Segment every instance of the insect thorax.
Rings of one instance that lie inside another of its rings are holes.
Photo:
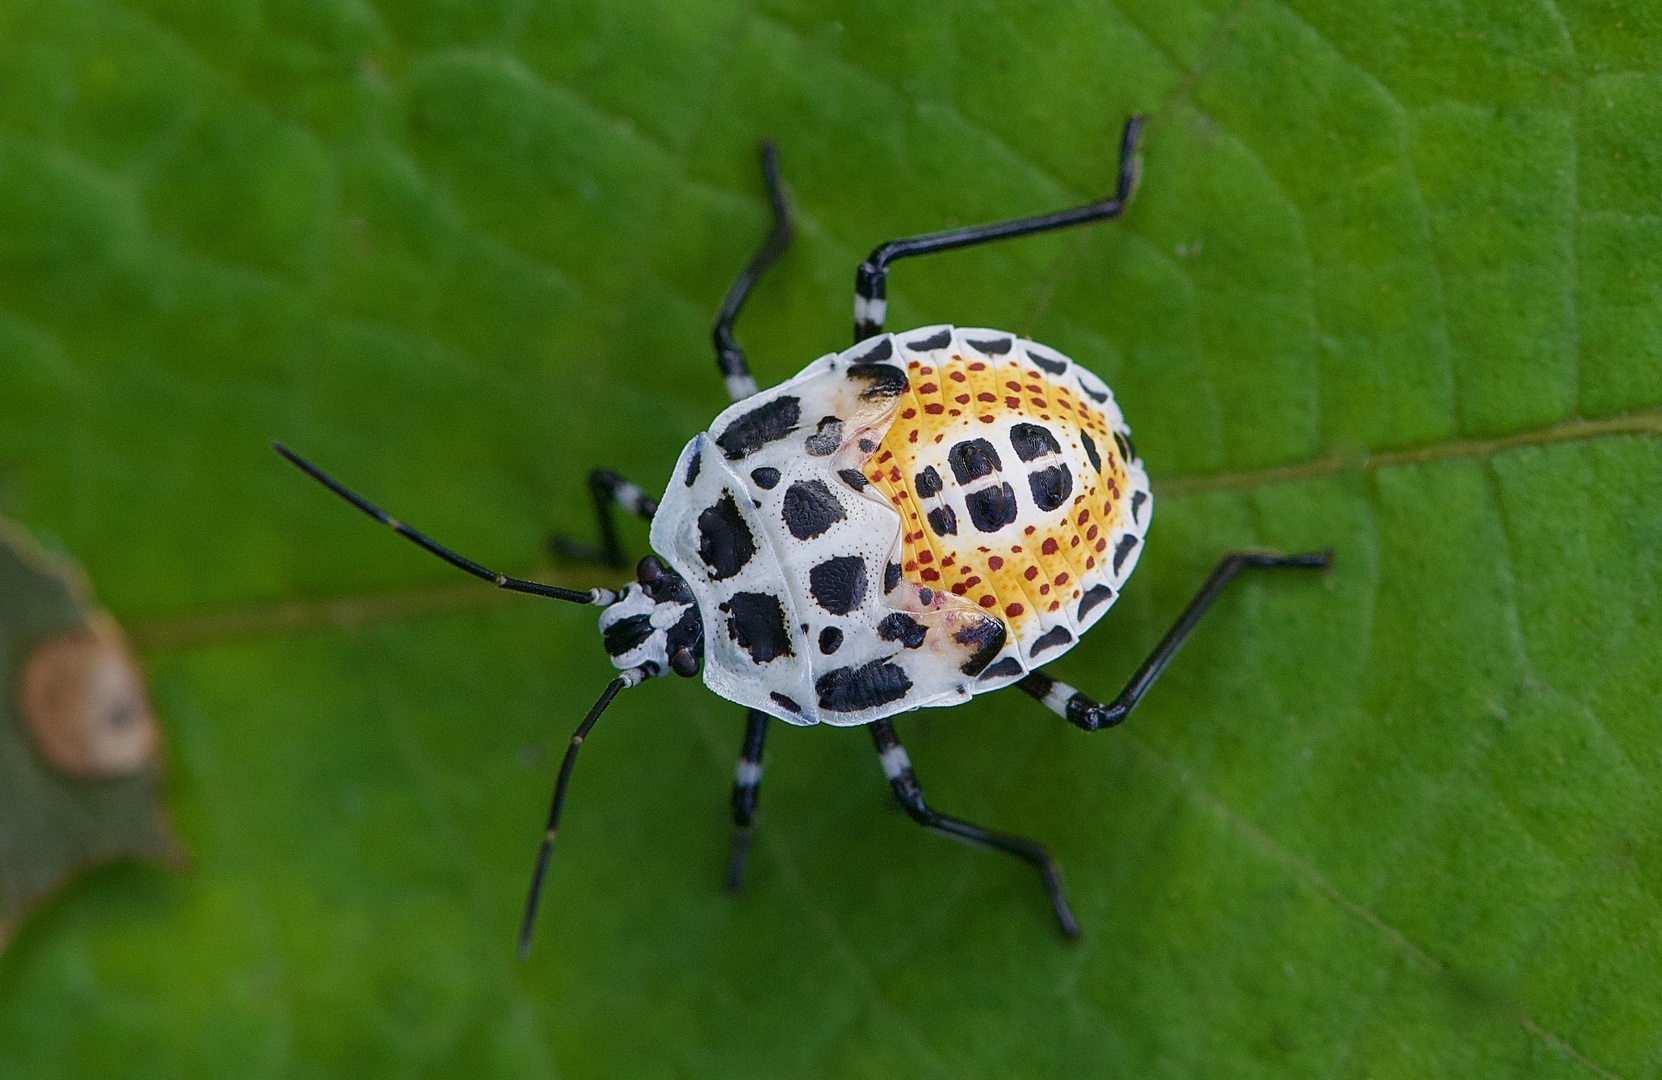
[[[687,582],[704,625],[706,684],[723,696],[795,723],[861,724],[916,707],[950,705],[1007,684],[1065,652],[1110,607],[1137,559],[1152,509],[1148,481],[1111,394],[1098,378],[1052,350],[1003,332],[939,326],[881,336],[815,361],[790,381],[731,406],[685,448],[652,526],[652,545]]]

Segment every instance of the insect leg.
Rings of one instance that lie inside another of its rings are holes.
[[[1017,683],[1020,688],[1075,725],[1089,732],[1119,724],[1139,702],[1176,654],[1209,607],[1238,573],[1249,568],[1325,569],[1331,565],[1332,550],[1287,556],[1250,552],[1233,553],[1225,556],[1172,626],[1112,703],[1101,705],[1069,685],[1036,670]]]
[[[735,828],[727,871],[726,887],[735,893],[741,887],[753,834],[752,819],[758,805],[762,768],[763,747],[769,715],[753,708],[748,714],[743,746],[736,767],[731,803]]]
[[[898,800],[913,819],[932,831],[973,845],[1010,854],[1038,868],[1064,936],[1077,938],[1081,932],[1066,901],[1060,867],[1049,851],[1038,842],[1014,835],[992,831],[934,811],[926,804],[907,755],[888,719],[880,719],[869,726],[884,771]]]
[[[273,441],[273,448],[298,468],[369,516],[392,528],[400,534],[451,565],[504,589],[579,603],[606,606],[616,601],[618,595],[609,589],[598,588],[582,591],[566,589],[506,576],[486,568],[454,552],[407,525],[393,518],[281,444]]]
[[[762,140],[759,147],[773,218],[772,228],[760,247],[732,283],[725,297],[712,331],[717,363],[731,398],[736,401],[757,393],[757,385],[749,370],[745,355],[733,336],[733,325],[750,292],[766,269],[787,250],[793,238],[793,228],[789,206],[779,172],[777,149],[772,140]]]
[[[1136,149],[1144,117],[1134,115],[1128,119],[1123,130],[1118,184],[1114,195],[1076,208],[1032,217],[960,228],[892,240],[878,246],[857,270],[855,293],[855,342],[882,333],[886,311],[886,283],[890,262],[899,258],[939,252],[1117,217],[1130,201],[1137,183],[1139,167]]]
[[[600,542],[596,544],[563,535],[552,535],[548,541],[549,549],[555,556],[574,560],[599,563],[619,570],[627,565],[627,558],[616,530],[612,512],[615,505],[650,523],[657,510],[657,504],[638,486],[609,470],[595,469],[589,476],[589,488],[595,509]]]

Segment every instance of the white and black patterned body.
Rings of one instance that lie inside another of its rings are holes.
[[[815,361],[791,380],[730,407],[686,447],[652,524],[652,545],[689,585],[703,617],[706,683],[717,694],[795,724],[859,725],[914,708],[951,705],[1017,680],[1038,663],[1062,654],[1107,610],[1135,563],[1151,504],[1141,463],[1119,457],[1128,431],[1105,386],[1053,351],[996,331],[930,327],[876,338]],[[934,404],[941,383],[966,392],[970,408]],[[996,401],[975,401],[977,387],[995,387]],[[1001,389],[1015,382],[1045,395]],[[633,653],[613,661],[624,667],[639,661]]]

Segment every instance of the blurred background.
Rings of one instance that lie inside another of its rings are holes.
[[[8,1077],[295,1076],[1486,1076],[1662,1076],[1662,646],[1657,607],[1662,545],[1661,5],[1285,0],[928,4],[563,0],[0,0],[0,513],[80,564],[139,652],[165,739],[163,796],[189,864],[106,864],[9,927],[0,961],[0,1073]],[[513,960],[518,915],[560,751],[610,673],[589,610],[499,596],[356,514],[269,451],[279,437],[397,515],[489,566],[576,586],[612,577],[542,562],[547,533],[592,533],[584,477],[601,464],[661,491],[679,448],[726,404],[707,338],[723,290],[768,227],[755,142],[775,137],[798,216],[798,242],[757,289],[738,331],[763,386],[850,342],[852,268],[885,238],[1075,205],[1112,190],[1118,132],[1130,112],[1148,113],[1141,192],[1122,221],[899,265],[890,284],[890,327],[942,322],[1013,329],[1064,350],[1112,384],[1157,484],[1148,551],[1117,609],[1055,669],[1097,697],[1113,695],[1223,551],[1239,546],[1337,550],[1330,576],[1242,580],[1123,729],[1087,737],[1013,691],[898,721],[926,791],[939,809],[1047,841],[1064,864],[1084,940],[1061,941],[1030,868],[925,834],[895,809],[864,731],[774,729],[747,889],[723,893],[728,791],[744,715],[694,682],[661,680],[625,695],[595,730],[576,774],[531,962]]]

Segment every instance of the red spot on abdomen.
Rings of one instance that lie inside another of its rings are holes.
[[[990,595],[984,595],[979,598],[978,602],[982,607],[990,609],[996,605],[996,599]]]
[[[1005,611],[1006,616],[1010,618],[1016,618],[1021,616],[1024,612],[1024,605],[1017,603],[1013,603],[1006,606]]]
[[[1059,546],[1054,538],[1047,538],[1044,542],[1041,549],[1042,554],[1047,555],[1054,555],[1059,551]]]
[[[944,405],[937,403],[932,403],[925,406],[925,412],[932,415],[938,415],[944,412]]]

